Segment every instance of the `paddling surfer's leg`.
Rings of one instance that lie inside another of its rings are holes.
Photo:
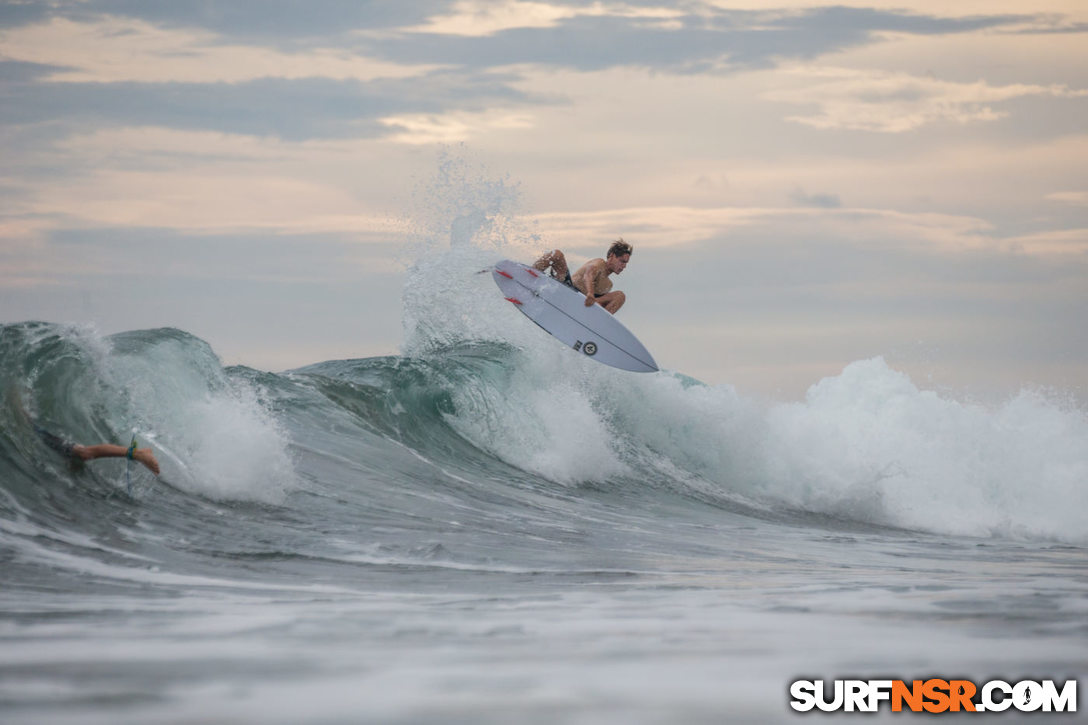
[[[597,304],[601,305],[609,312],[614,315],[623,305],[626,299],[625,294],[621,291],[614,291],[598,296],[596,299]]]

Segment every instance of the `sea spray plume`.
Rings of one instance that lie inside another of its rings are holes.
[[[507,175],[495,176],[483,164],[471,162],[462,146],[457,154],[445,148],[439,153],[435,174],[415,186],[407,221],[413,243],[409,246],[407,263],[413,263],[426,254],[448,247],[474,246],[498,252],[522,233],[515,218],[522,199],[521,185]]]
[[[480,296],[491,280],[475,275],[503,256],[527,256],[539,239],[516,214],[521,200],[520,187],[507,176],[494,177],[482,165],[470,163],[464,156],[445,151],[439,156],[437,172],[416,190],[408,224],[412,232],[403,302],[404,353],[414,355],[467,341],[501,340],[493,323],[499,307],[493,295]]]

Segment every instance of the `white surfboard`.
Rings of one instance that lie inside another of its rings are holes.
[[[632,333],[610,313],[599,305],[585,306],[585,296],[580,292],[531,267],[509,260],[502,260],[495,265],[492,271],[494,280],[506,298],[520,311],[549,333],[578,352],[604,364],[634,372],[655,372],[659,369],[651,355]]]

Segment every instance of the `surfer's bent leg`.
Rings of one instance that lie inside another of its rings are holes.
[[[563,253],[560,249],[556,249],[541,256],[532,266],[540,271],[544,271],[551,267],[553,277],[565,283],[570,284],[570,272]]]
[[[90,446],[78,445],[72,446],[72,454],[84,461],[100,458],[125,458],[128,453],[128,448],[122,446],[110,444],[99,444]],[[144,448],[133,451],[133,458],[145,466],[157,476],[160,470],[158,462],[149,448]]]
[[[623,305],[626,299],[625,294],[621,291],[614,291],[598,296],[596,300],[598,304],[602,306],[609,312],[614,315]]]

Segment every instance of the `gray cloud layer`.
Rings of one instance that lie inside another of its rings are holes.
[[[955,19],[864,9],[835,7],[788,14],[726,11],[680,17],[680,29],[659,27],[643,19],[615,16],[570,18],[550,28],[518,28],[480,37],[401,32],[359,36],[354,30],[382,30],[419,23],[453,5],[447,1],[401,3],[330,0],[303,4],[278,0],[179,3],[142,0],[92,0],[88,2],[9,4],[0,9],[0,25],[19,25],[55,16],[86,20],[108,15],[136,18],[164,26],[195,27],[216,32],[224,42],[255,42],[278,46],[348,47],[368,58],[405,63],[441,65],[454,68],[418,78],[369,82],[325,79],[262,79],[236,83],[43,83],[42,76],[56,68],[28,63],[0,62],[0,124],[58,121],[98,124],[151,124],[184,129],[205,129],[255,135],[272,135],[292,140],[351,136],[371,137],[391,132],[377,119],[399,113],[429,113],[540,101],[515,88],[516,76],[491,72],[496,67],[527,63],[587,71],[627,66],[688,73],[771,66],[785,59],[809,58],[871,41],[875,32],[894,31],[921,34],[961,33],[1019,22],[1025,17],[1002,15]]]
[[[292,44],[319,37],[324,44],[330,38],[359,29],[373,30],[422,23],[429,17],[452,6],[451,0],[412,0],[408,2],[392,2],[388,0],[310,0],[304,3],[293,0],[232,0],[228,2],[197,0],[178,2],[171,0],[56,0],[52,2],[0,3],[0,26],[12,26],[37,22],[55,17],[86,21],[109,15],[139,19],[165,27],[186,27],[207,29],[235,40]]]
[[[389,132],[376,119],[396,113],[436,113],[452,109],[477,109],[492,103],[534,103],[531,96],[510,86],[507,75],[435,73],[416,78],[371,81],[320,79],[259,79],[238,83],[92,83],[36,82],[48,67],[31,64],[0,62],[0,125],[17,125],[50,121],[65,121],[94,124],[154,125],[189,130],[209,130],[299,140],[314,138],[377,136]]]
[[[622,66],[647,67],[660,70],[698,72],[717,67],[745,68],[770,66],[784,59],[809,58],[870,42],[874,33],[890,31],[918,34],[943,34],[969,32],[1023,21],[1026,17],[1004,15],[962,19],[938,18],[854,8],[823,8],[795,14],[777,15],[755,12],[721,11],[710,17],[691,15],[677,19],[681,28],[655,26],[643,19],[620,17],[575,17],[550,28],[516,28],[480,38],[449,35],[401,36],[370,41],[362,49],[381,58],[403,62],[457,64],[468,68],[525,63],[536,63],[587,71]]]

